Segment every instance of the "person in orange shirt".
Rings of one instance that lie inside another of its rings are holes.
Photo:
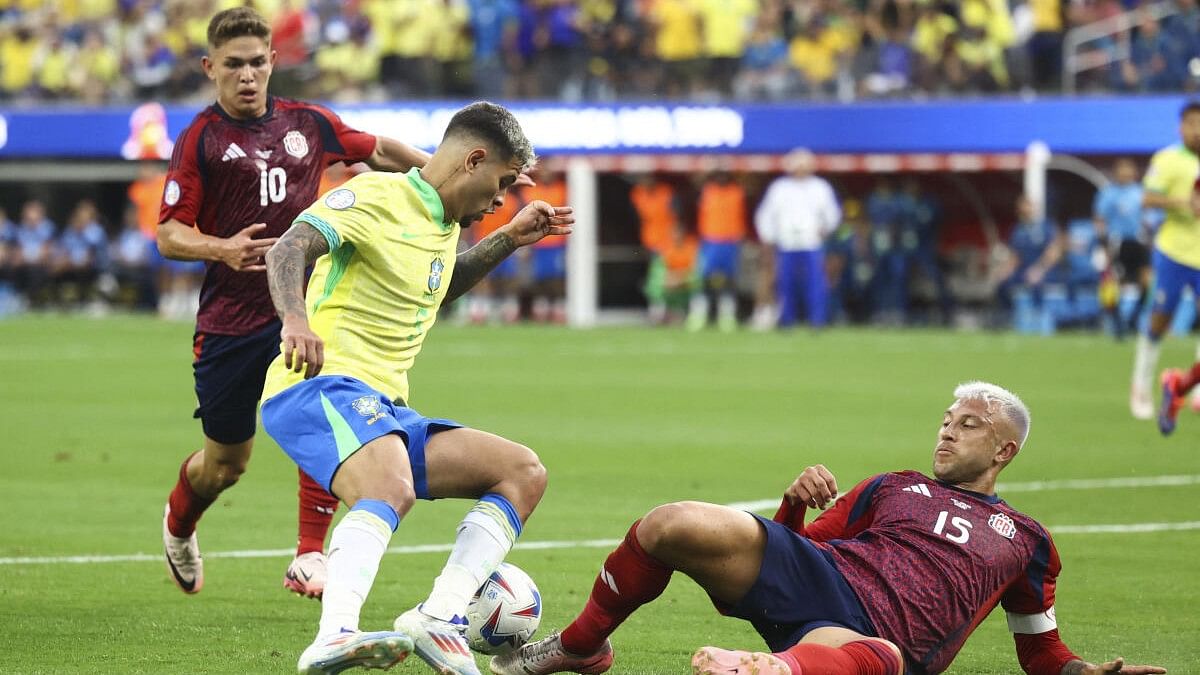
[[[673,186],[653,174],[639,174],[635,180],[635,184],[630,193],[630,200],[640,220],[639,234],[641,243],[649,255],[647,278],[644,288],[649,304],[650,321],[657,324],[665,321],[667,314],[664,291],[662,284],[665,277],[662,266],[661,253],[668,246],[679,221],[677,197]]]
[[[636,182],[630,193],[630,199],[640,219],[640,239],[643,247],[653,254],[657,254],[668,241],[678,220],[678,213],[676,193],[672,186],[658,177],[651,174],[643,174],[636,177]]]
[[[701,189],[697,214],[701,248],[701,284],[691,298],[688,320],[688,330],[700,330],[707,324],[710,311],[710,296],[717,298],[718,325],[722,331],[734,331],[737,326],[737,308],[736,285],[741,242],[745,239],[748,230],[745,190],[726,169],[714,173]]]
[[[532,298],[531,310],[534,321],[543,322],[566,323],[565,296],[566,256],[566,236],[556,235],[545,237],[532,246],[531,275],[530,291]],[[552,204],[567,204],[567,189],[563,174],[559,172],[543,172],[536,185],[524,187],[520,192],[520,199],[524,204],[539,199]]]
[[[159,316],[171,319],[181,319],[194,314],[205,267],[204,261],[176,260],[167,259],[160,256],[156,245],[159,219],[166,182],[166,174],[159,161],[141,161],[138,177],[129,187],[127,192],[130,203],[134,206],[139,229],[147,241],[153,256],[152,266],[158,269],[157,292]]]
[[[698,241],[682,222],[676,222],[667,241],[663,244],[660,253],[652,265],[644,290],[650,302],[650,319],[652,324],[663,325],[673,322],[676,315],[686,309],[689,300],[698,283],[697,276]]]
[[[476,285],[467,298],[468,321],[480,325],[493,321],[497,313],[504,323],[514,323],[520,319],[520,304],[518,294],[519,256],[515,254],[507,257]],[[526,202],[514,194],[491,214],[487,214],[469,230],[473,238],[472,244],[479,242],[500,227],[511,221]]]

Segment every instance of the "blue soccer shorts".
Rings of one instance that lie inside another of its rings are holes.
[[[488,273],[489,278],[500,280],[507,280],[517,278],[519,271],[518,258],[514,255],[510,255],[502,261]]]
[[[1157,249],[1153,250],[1152,265],[1154,275],[1153,312],[1172,315],[1177,307],[1184,288],[1191,287],[1194,298],[1200,298],[1200,269],[1187,266],[1175,261]]]
[[[713,601],[725,615],[748,620],[773,652],[783,651],[797,643],[810,631],[825,626],[844,627],[870,637],[878,636],[855,593],[828,557],[812,542],[783,525],[753,513],[765,529],[767,540],[759,576],[745,596],[735,605],[729,606]]]
[[[397,404],[359,380],[347,376],[331,375],[313,378],[296,384],[273,396],[262,404],[263,427],[299,467],[330,493],[332,481],[341,464],[368,442],[391,433],[399,434],[407,447],[416,497],[420,499],[432,499],[428,492],[425,455],[426,442],[433,434],[463,426],[451,420],[427,418],[401,403]]]
[[[540,282],[563,278],[566,272],[565,247],[560,247],[533,248],[532,255],[532,277],[534,282]]]
[[[706,281],[712,279],[721,278],[725,287],[731,288],[736,280],[738,271],[739,244],[735,242],[704,241],[701,248],[702,270],[702,278]]]

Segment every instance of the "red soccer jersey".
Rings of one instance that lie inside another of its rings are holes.
[[[226,238],[257,222],[268,225],[259,237],[282,236],[297,215],[317,198],[317,186],[326,167],[338,161],[360,161],[372,155],[377,137],[348,127],[336,115],[322,106],[270,96],[265,116],[254,120],[234,120],[216,104],[200,112],[177,139],[169,169],[158,222],[174,219],[195,226],[204,234]],[[256,332],[276,318],[264,272],[237,272],[223,263],[208,262],[200,297],[197,332],[242,336]]]
[[[879,635],[897,644],[920,673],[944,672],[975,627],[1001,602],[1008,612],[1027,615],[1045,613],[1053,607],[1056,580],[1061,564],[1050,536],[1036,521],[1008,506],[999,498],[953,488],[914,471],[881,474],[862,482],[801,531],[831,554],[835,564],[859,598]]]

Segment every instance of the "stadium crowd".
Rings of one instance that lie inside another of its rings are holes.
[[[279,58],[271,87],[280,95],[351,101],[451,97],[605,100],[659,97],[701,100],[773,100],[800,97],[840,99],[1056,90],[1061,86],[1064,34],[1072,28],[1155,3],[1169,10],[1161,21],[1148,12],[1130,30],[1088,43],[1084,56],[1094,65],[1078,83],[1082,88],[1128,92],[1193,89],[1200,71],[1200,11],[1195,0],[870,0],[298,0],[258,0],[252,3],[271,19]],[[108,102],[208,100],[198,60],[205,50],[205,26],[215,11],[238,3],[231,0],[6,0],[0,3],[0,102],[21,104],[53,101]]]

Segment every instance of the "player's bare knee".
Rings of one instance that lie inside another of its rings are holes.
[[[637,531],[638,542],[646,552],[651,554],[677,548],[688,540],[697,514],[693,502],[677,502],[657,506],[643,517]]]
[[[246,462],[242,461],[221,461],[213,464],[211,468],[211,480],[219,490],[225,490],[237,483],[241,476],[246,471]]]
[[[506,473],[505,478],[491,490],[502,494],[512,502],[522,520],[526,519],[540,501],[545,492],[547,484],[547,472],[536,453],[524,446],[519,446],[520,450],[517,452]]]

